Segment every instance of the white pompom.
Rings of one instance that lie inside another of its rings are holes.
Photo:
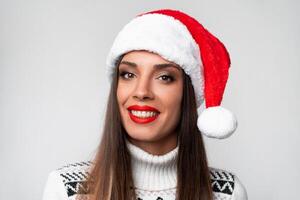
[[[198,128],[201,132],[203,134],[208,137],[212,138],[223,139],[229,137],[236,130],[237,126],[237,122],[236,118],[232,112],[220,106],[214,106],[216,107],[211,107],[207,108],[202,112],[198,118],[197,123]]]

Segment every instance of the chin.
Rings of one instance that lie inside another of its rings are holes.
[[[130,139],[142,142],[154,142],[160,139],[159,138],[157,135],[138,134],[132,134],[128,133],[128,135],[130,138]]]

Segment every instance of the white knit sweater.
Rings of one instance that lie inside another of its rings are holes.
[[[159,156],[150,154],[138,147],[126,141],[129,150],[131,154],[132,162],[133,177],[135,188],[134,188],[137,195],[137,200],[175,200],[177,177],[176,160],[178,153],[178,147],[167,153]],[[93,164],[89,161],[87,162],[81,162],[67,165],[53,171],[49,175],[44,189],[43,200],[75,200],[75,198],[78,194],[78,189],[83,186],[81,183],[85,181],[87,176],[87,169]],[[225,170],[209,167],[212,184],[214,200],[248,200],[245,188],[236,175],[231,172]]]

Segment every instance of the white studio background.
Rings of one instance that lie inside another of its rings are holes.
[[[0,199],[21,200],[40,200],[45,182],[49,172],[68,163],[87,160],[94,154],[100,137],[109,85],[105,72],[105,58],[116,35],[124,25],[138,13],[161,8],[179,9],[192,15],[223,42],[231,54],[232,64],[229,77],[222,104],[237,115],[239,125],[235,134],[226,140],[205,139],[210,165],[216,167],[226,169],[236,173],[246,188],[250,200],[268,200],[299,199],[298,191],[300,175],[300,158],[299,154],[300,130],[299,86],[300,82],[300,44],[299,1],[285,0],[257,0],[247,1],[239,0],[216,1],[206,0],[184,1],[152,1],[132,0],[128,1],[62,0],[26,0],[1,0],[0,7],[0,175]]]

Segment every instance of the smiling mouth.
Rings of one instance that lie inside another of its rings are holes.
[[[145,111],[133,110],[129,110],[130,113],[135,116],[141,118],[147,118],[155,116],[159,114],[158,112],[150,111]]]
[[[156,120],[160,113],[152,111],[140,111],[132,110],[128,110],[129,115],[132,121],[134,121],[136,123],[143,124],[145,123],[149,123],[155,120]]]
[[[135,104],[128,107],[127,108],[130,119],[134,122],[140,124],[148,123],[153,121],[157,119],[160,114],[160,111],[154,107],[149,105],[139,105]]]

